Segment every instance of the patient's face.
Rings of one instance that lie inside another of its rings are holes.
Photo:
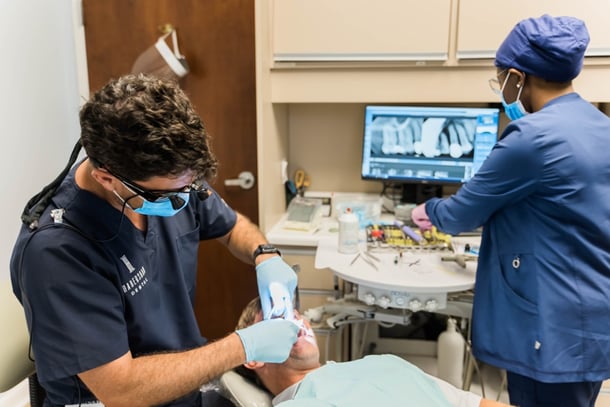
[[[281,364],[287,366],[302,369],[316,367],[319,365],[319,358],[320,356],[316,338],[309,322],[305,319],[295,310],[294,313],[296,323],[301,327],[298,334],[297,342],[293,346],[289,358]],[[255,322],[260,322],[262,319],[262,313],[259,312],[256,318]]]

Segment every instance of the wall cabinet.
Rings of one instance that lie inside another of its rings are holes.
[[[366,0],[273,0],[272,40],[273,58],[275,62],[300,61],[443,61],[448,57],[449,20],[451,0],[378,0],[374,1]]]
[[[595,0],[581,0],[577,1],[569,0],[513,0],[505,3],[501,6],[496,2],[485,0],[459,0],[459,7],[457,27],[457,39],[456,58],[461,59],[494,58],[497,48],[517,22],[523,19],[548,14],[555,16],[570,15],[581,19],[586,22],[591,39],[586,56],[610,56],[610,25],[608,21],[610,17],[610,2]]]
[[[610,83],[604,79],[610,63],[610,1],[584,0],[577,2],[570,0],[515,0],[502,6],[486,0],[381,0],[374,2],[367,0],[270,0],[258,3],[262,20],[258,51],[262,65],[259,86],[266,85],[271,103],[483,103],[498,102],[494,94],[490,93],[485,81],[495,73],[493,62],[496,49],[516,23],[522,19],[547,13],[554,15],[572,15],[585,20],[591,36],[584,70],[576,82],[582,95],[591,101],[604,102],[610,100]]]

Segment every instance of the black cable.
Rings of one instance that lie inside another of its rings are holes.
[[[56,178],[28,201],[22,213],[21,218],[22,221],[30,230],[34,230],[38,228],[40,217],[52,198],[60,184],[66,176],[75,162],[82,147],[81,143],[79,138],[72,151],[68,164]]]
[[[28,379],[29,389],[30,403],[29,405],[33,407],[42,407],[44,403],[44,399],[46,398],[46,392],[44,388],[40,385],[37,374],[33,373]]]
[[[76,376],[72,376],[73,380],[74,380],[77,391],[77,397],[78,395],[77,401],[78,399],[78,406],[76,407],[81,407],[82,403],[82,398],[79,380],[78,379]]]

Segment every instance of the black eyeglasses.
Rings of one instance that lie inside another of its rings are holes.
[[[121,182],[135,193],[150,202],[154,202],[161,199],[171,199],[181,193],[189,193],[192,191],[196,192],[199,199],[204,200],[210,196],[211,192],[209,189],[200,184],[193,183],[176,190],[150,190],[138,185],[138,184],[114,173],[107,169],[106,169],[109,173],[121,181]]]

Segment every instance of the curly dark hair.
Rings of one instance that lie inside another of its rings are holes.
[[[127,75],[111,81],[93,95],[89,101],[83,106],[80,113],[81,135],[82,144],[93,164],[102,167],[131,180],[144,181],[154,176],[177,176],[192,170],[197,180],[210,180],[216,175],[218,162],[209,145],[210,140],[203,123],[185,94],[175,82],[165,81],[141,74],[139,75]]]

